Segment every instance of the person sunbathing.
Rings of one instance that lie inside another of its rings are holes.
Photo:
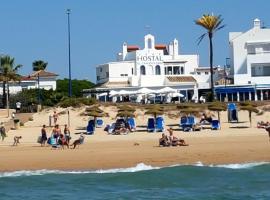
[[[177,137],[173,135],[173,131],[171,127],[169,130],[168,128],[169,136],[170,144],[173,146],[188,146],[188,145],[185,141],[184,139],[178,138]]]
[[[170,143],[168,138],[167,135],[164,134],[166,133],[162,133],[162,136],[159,140],[159,146],[167,147],[170,146]]]

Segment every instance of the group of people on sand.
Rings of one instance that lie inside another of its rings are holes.
[[[159,140],[159,146],[167,147],[172,146],[188,146],[188,145],[185,141],[185,140],[181,138],[177,138],[173,133],[173,129],[171,128],[167,129],[167,130],[169,133],[169,135],[167,135],[164,133],[162,133],[162,137]]]
[[[64,126],[64,128],[63,132],[58,124],[56,124],[52,130],[51,137],[48,138],[47,136],[46,125],[43,125],[41,131],[40,141],[41,146],[46,146],[46,143],[53,146],[60,146],[63,148],[66,146],[68,149],[71,145],[74,148],[82,143],[82,141],[84,138],[84,136],[82,134],[78,140],[76,140],[70,145],[71,136],[70,135],[70,131],[66,123]]]

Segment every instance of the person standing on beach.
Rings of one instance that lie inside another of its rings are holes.
[[[64,131],[64,135],[67,142],[69,145],[70,138],[71,140],[70,131],[68,127],[67,124],[65,124]]]
[[[21,102],[17,101],[19,102],[16,102],[16,113],[19,113],[21,109]]]
[[[55,110],[53,116],[54,121],[54,125],[56,125],[58,120],[58,115]]]
[[[1,123],[0,131],[0,135],[2,139],[2,143],[4,140],[6,136],[7,138],[6,131],[6,130],[3,123]]]
[[[47,141],[46,124],[45,126],[44,124],[41,130],[41,146],[45,146],[45,145]]]
[[[268,126],[265,128],[268,133],[269,137],[269,142],[270,140],[270,126]]]

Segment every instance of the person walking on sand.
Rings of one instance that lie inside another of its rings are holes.
[[[59,117],[57,113],[56,112],[55,110],[53,115],[54,125],[56,125],[58,120],[58,116]]]
[[[4,140],[6,136],[7,138],[6,131],[6,130],[2,121],[0,128],[0,135],[2,139],[2,143]]]
[[[268,126],[265,128],[268,133],[269,137],[269,142],[270,140],[270,126]]]

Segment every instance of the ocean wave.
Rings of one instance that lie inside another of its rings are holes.
[[[24,170],[9,172],[0,172],[0,178],[10,177],[31,176],[40,176],[50,174],[96,174],[117,173],[130,173],[144,171],[160,169],[164,168],[168,168],[186,166],[205,167],[218,168],[239,169],[243,169],[252,168],[258,166],[270,164],[270,162],[256,162],[250,163],[234,164],[212,165],[213,164],[207,165],[202,163],[202,162],[198,162],[192,165],[188,164],[179,164],[163,167],[153,167],[153,166],[142,163],[137,164],[135,167],[123,168],[107,169],[91,170],[81,171],[73,170],[69,171],[61,170],[49,170],[45,169],[37,170]]]
[[[149,165],[145,165],[144,163],[140,163],[135,166],[136,167],[125,168],[105,169],[94,170],[86,171],[79,171],[73,170],[75,171],[54,170],[40,169],[42,170],[23,170],[11,172],[0,172],[0,178],[9,177],[32,176],[38,176],[50,174],[87,174],[94,173],[98,174],[111,173],[137,172],[142,171],[152,170],[156,169],[160,169],[160,167],[153,167]]]

